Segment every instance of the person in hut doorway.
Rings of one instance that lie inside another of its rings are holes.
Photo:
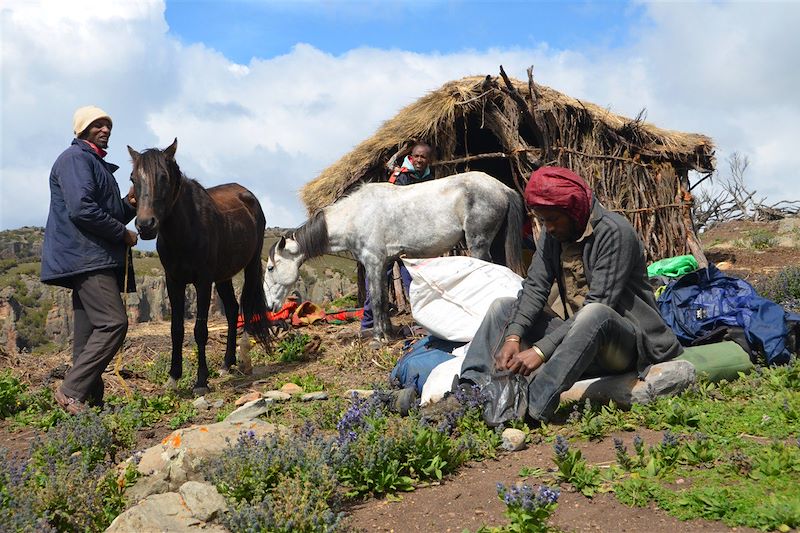
[[[527,389],[527,420],[534,423],[548,421],[557,409],[561,392],[568,389],[582,376],[621,373],[637,369],[641,378],[647,373],[649,365],[672,359],[683,351],[673,331],[661,319],[647,276],[643,244],[627,219],[604,208],[581,177],[566,168],[544,166],[532,174],[525,190],[525,203],[544,228],[537,245],[537,250],[517,298],[499,298],[491,305],[468,350],[456,389],[485,388],[498,374],[518,374],[528,379],[518,381]],[[564,307],[564,320],[558,317],[546,304],[555,281]]]
[[[400,186],[416,184],[434,179],[430,166],[433,152],[431,146],[423,142],[417,142],[412,147],[410,154],[404,158],[402,166],[393,166],[388,182]],[[370,296],[367,289],[364,304],[364,311],[361,323],[362,336],[370,331],[374,324],[374,320]],[[401,261],[398,261],[401,280],[404,291],[408,293],[411,281],[410,274]],[[394,265],[390,265],[387,274],[388,278],[392,279]]]
[[[69,414],[76,414],[86,409],[86,404],[102,405],[104,388],[102,374],[124,341],[128,325],[127,313],[120,295],[121,290],[134,291],[135,280],[132,274],[132,264],[128,261],[128,287],[124,287],[126,255],[137,242],[137,235],[125,226],[135,215],[135,199],[132,187],[126,196],[121,196],[114,174],[118,167],[104,160],[112,127],[111,117],[97,106],[86,106],[74,111],[73,130],[76,137],[70,146],[54,161],[49,180],[51,197],[43,244],[41,278],[44,283],[71,288],[74,315],[73,364],[55,395],[56,400]]]

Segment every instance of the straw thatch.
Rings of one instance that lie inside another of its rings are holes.
[[[375,133],[301,189],[301,197],[311,214],[335,201],[355,185],[367,181],[386,181],[386,161],[410,148],[410,142],[418,140],[432,144],[436,153],[435,172],[439,177],[468,170],[482,170],[522,192],[532,170],[541,165],[567,166],[587,180],[605,206],[627,215],[644,240],[649,260],[692,252],[704,263],[691,221],[690,169],[706,175],[714,170],[713,145],[707,136],[660,129],[643,121],[641,116],[634,119],[625,118],[593,104],[575,99],[533,82],[530,70],[528,83],[508,79],[500,67],[504,78],[470,77],[448,83],[405,108],[381,126]]]

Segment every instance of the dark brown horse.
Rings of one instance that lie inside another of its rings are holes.
[[[223,371],[235,364],[236,334],[239,309],[231,278],[244,268],[244,284],[240,301],[247,331],[266,347],[270,346],[267,320],[253,320],[253,316],[263,316],[266,311],[261,255],[265,226],[265,218],[258,200],[250,191],[235,183],[226,184],[207,189],[182,174],[175,159],[176,140],[164,151],[153,148],[140,153],[127,146],[133,162],[131,179],[134,185],[137,202],[136,226],[142,239],[148,240],[157,237],[157,250],[166,275],[166,283],[171,309],[171,328],[172,354],[169,385],[173,387],[182,374],[182,347],[184,336],[185,289],[187,284],[194,284],[197,295],[197,315],[194,328],[194,335],[198,350],[198,373],[194,394],[203,394],[208,391],[208,372],[205,351],[208,335],[207,322],[213,282],[223,303],[228,329]]]

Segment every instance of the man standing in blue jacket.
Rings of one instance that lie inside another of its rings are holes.
[[[49,180],[51,199],[43,246],[41,276],[43,283],[71,288],[74,315],[73,364],[55,395],[56,401],[71,415],[85,410],[87,404],[101,405],[104,391],[102,374],[123,343],[128,325],[126,310],[120,295],[121,290],[133,291],[134,279],[130,274],[128,287],[123,287],[125,260],[130,248],[137,243],[137,235],[125,226],[135,215],[135,200],[132,190],[123,198],[113,174],[119,167],[104,160],[112,127],[111,117],[98,107],[88,106],[77,109],[73,118],[73,130],[76,137],[53,165]]]

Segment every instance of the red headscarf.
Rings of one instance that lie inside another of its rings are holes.
[[[539,207],[553,207],[562,209],[573,219],[577,222],[579,228],[584,229],[588,222],[592,205],[592,192],[587,183],[579,176],[570,170],[562,167],[549,166],[540,168],[532,173],[525,190],[525,200],[527,205],[532,208]]]

